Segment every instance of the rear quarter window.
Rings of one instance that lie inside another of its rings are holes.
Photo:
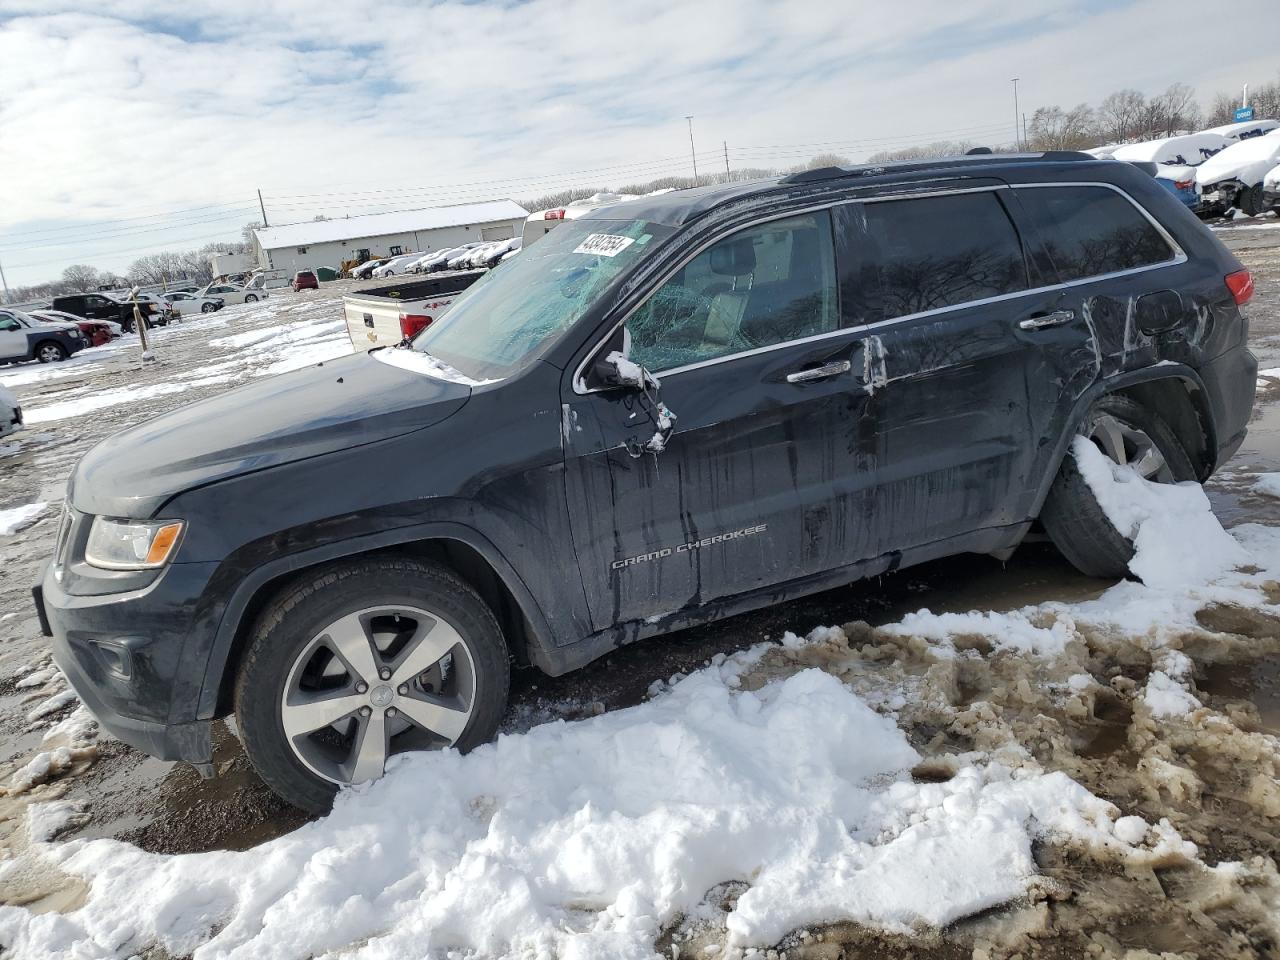
[[[1017,190],[1018,199],[1040,238],[1062,281],[1071,281],[1169,262],[1175,258],[1176,252],[1143,212],[1127,197],[1109,188],[1098,186],[1022,187]]]

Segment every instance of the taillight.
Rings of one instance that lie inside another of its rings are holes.
[[[1194,179],[1187,179],[1189,180],[1178,181],[1174,181],[1174,186],[1179,190],[1191,189],[1195,183]]]
[[[433,321],[433,317],[426,315],[400,313],[399,318],[399,323],[402,334],[406,339],[412,338],[425,328]]]
[[[565,209],[554,209],[545,211],[543,216],[544,220],[559,220],[564,219],[565,213]]]
[[[1249,270],[1241,270],[1230,274],[1225,277],[1225,282],[1237,305],[1242,306],[1249,302],[1254,292],[1254,283]]]

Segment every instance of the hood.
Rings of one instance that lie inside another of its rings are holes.
[[[1280,136],[1273,133],[1253,138],[1236,143],[1211,157],[1197,168],[1197,181],[1202,185],[1209,185],[1228,179],[1237,179],[1248,185],[1260,183],[1266,173],[1280,161]]]
[[[364,352],[297,371],[264,379],[190,405],[124,431],[95,446],[81,459],[68,490],[76,510],[100,515],[148,518],[176,494],[228,478],[407,434],[441,421],[461,408],[470,396],[468,385],[436,379],[378,361]]]
[[[39,327],[43,329],[52,329],[66,331],[73,331],[80,332],[81,329],[79,324],[66,321],[56,320],[47,320],[37,317],[35,319]]]

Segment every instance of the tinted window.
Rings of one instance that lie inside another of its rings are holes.
[[[655,372],[835,330],[839,324],[830,214],[824,211],[771,222],[741,231],[702,251],[653,294],[626,322],[631,336],[631,358]]]
[[[859,204],[851,213],[865,217],[865,227],[860,242],[856,241],[853,259],[862,265],[853,277],[865,309],[856,313],[868,319],[900,317],[1028,289],[1027,269],[1018,235],[997,194],[990,191],[948,196]]]
[[[1173,250],[1147,218],[1125,197],[1110,188],[1087,187],[1041,187],[1018,189],[1018,198],[1035,227],[1062,280],[1069,281],[1164,262],[1174,258]]]

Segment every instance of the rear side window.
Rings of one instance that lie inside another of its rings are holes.
[[[1108,188],[1096,186],[1018,188],[1018,198],[1040,237],[1062,281],[1072,281],[1167,262],[1175,257],[1174,250],[1142,212],[1126,197]]]
[[[868,320],[896,318],[1027,290],[1028,274],[1019,236],[994,190],[946,196],[865,203],[860,205],[865,221],[860,239],[854,241],[853,257],[861,263],[856,280]]]

